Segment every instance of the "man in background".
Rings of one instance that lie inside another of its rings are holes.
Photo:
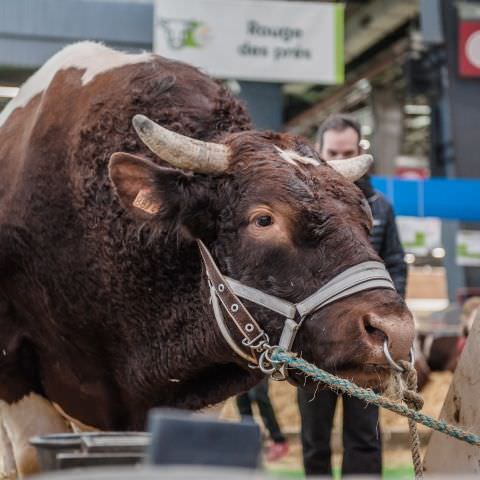
[[[357,474],[382,475],[382,455],[378,408],[353,397],[343,396],[343,450],[342,475]],[[330,390],[319,390],[313,399],[311,394],[298,388],[298,398],[302,424],[301,436],[305,471],[306,475],[332,475],[330,442],[334,416],[338,395]],[[405,296],[406,276],[407,270],[392,207],[383,195],[373,189],[368,173],[355,183],[362,190],[371,208],[374,221],[370,239],[373,246],[384,262],[399,294]],[[361,132],[359,123],[350,115],[339,114],[328,117],[318,130],[316,148],[325,161],[345,159],[360,155],[362,151],[360,146]]]

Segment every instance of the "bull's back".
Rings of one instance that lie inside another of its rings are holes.
[[[131,124],[131,118],[137,113],[145,114],[167,127],[190,136],[208,140],[227,131],[234,131],[250,127],[249,119],[242,106],[212,79],[190,66],[149,54],[125,54],[92,42],[82,42],[67,47],[53,57],[34,74],[21,88],[18,95],[0,115],[0,223],[7,218],[14,222],[32,221],[33,216],[42,222],[42,211],[50,221],[69,206],[81,214],[89,209],[108,211],[116,207],[107,173],[108,160],[114,151],[130,151],[146,155],[151,155],[137,138]]]

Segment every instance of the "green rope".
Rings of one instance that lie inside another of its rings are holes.
[[[480,436],[465,431],[459,428],[428,416],[420,412],[413,410],[402,404],[394,402],[386,397],[377,394],[372,390],[359,387],[346,379],[340,378],[321,369],[277,347],[270,356],[274,363],[284,363],[303,372],[308,376],[329,386],[334,389],[358,398],[366,402],[380,406],[424,425],[432,429],[473,445],[480,446]]]

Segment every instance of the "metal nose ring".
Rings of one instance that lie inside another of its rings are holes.
[[[388,349],[388,341],[386,338],[383,344],[383,351],[386,358],[391,367],[396,370],[400,372],[403,372],[404,370],[399,364],[394,361]],[[410,363],[413,367],[415,360],[414,351],[412,346],[409,353],[410,355]]]

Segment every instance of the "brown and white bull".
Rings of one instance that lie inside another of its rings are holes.
[[[337,165],[350,179],[320,160],[311,145],[302,139],[284,134],[254,131],[244,107],[227,89],[193,67],[149,54],[124,54],[88,41],[67,47],[49,60],[24,86],[0,116],[0,440],[4,469],[17,468],[21,474],[35,469],[35,459],[26,441],[33,435],[61,431],[67,427],[60,412],[101,430],[143,429],[147,410],[156,405],[196,409],[215,403],[254,385],[261,375],[233,352],[219,331],[213,315],[208,286],[195,240],[200,238],[209,249],[223,274],[290,302],[298,302],[349,267],[377,257],[368,240],[371,221],[360,192],[351,181],[363,173],[348,163]],[[379,386],[391,375],[381,346],[386,338],[394,360],[407,359],[413,336],[413,321],[402,299],[392,290],[376,288],[343,298],[307,316],[295,340],[293,350],[315,364],[364,385]],[[266,308],[244,302],[274,344],[278,340],[284,319]],[[147,135],[152,153],[137,136],[130,120],[141,113],[179,136],[162,129],[162,139]]]

